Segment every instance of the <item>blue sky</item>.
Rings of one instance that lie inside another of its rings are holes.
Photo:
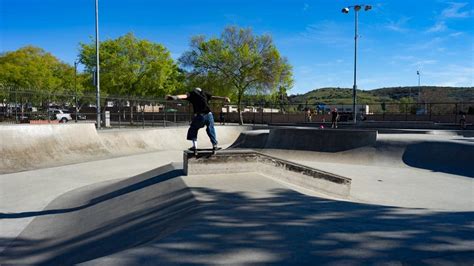
[[[421,85],[454,86],[473,86],[474,72],[474,4],[467,0],[427,0],[369,1],[365,2],[342,0],[301,1],[297,0],[240,0],[202,1],[180,0],[175,1],[129,0],[99,0],[100,39],[115,38],[130,32],[141,38],[164,44],[171,51],[173,58],[178,58],[188,47],[190,38],[195,35],[218,36],[225,26],[232,25],[252,28],[255,34],[270,34],[281,54],[287,58],[294,68],[295,85],[291,94],[302,93],[321,87],[352,87],[353,78],[354,28],[354,13],[344,14],[340,12],[343,7],[360,3],[373,5],[373,9],[367,12],[361,11],[359,15],[358,85],[360,89],[368,90],[381,87],[417,85],[416,70],[421,70]],[[94,10],[95,0],[0,0],[0,48],[1,52],[14,50],[26,45],[40,46],[71,65],[77,57],[79,42],[90,42],[94,35],[95,15]]]

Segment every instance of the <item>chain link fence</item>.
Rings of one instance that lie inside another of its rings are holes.
[[[22,90],[7,88],[0,88],[0,123],[6,124],[19,123],[41,124],[50,123],[82,123],[86,122],[95,123],[97,117],[96,98],[95,94],[56,93]],[[160,127],[188,125],[193,116],[192,107],[187,101],[166,101],[162,98],[118,97],[107,96],[101,98],[101,110],[103,126],[116,128],[129,127]],[[474,119],[474,102],[432,102],[430,103],[360,103],[356,106],[359,121],[428,121],[440,123],[458,124],[462,118],[471,123]],[[348,105],[341,104],[273,103],[262,101],[258,102],[246,102],[241,105],[243,123],[251,124],[294,123],[311,122],[326,122],[331,120],[330,112],[336,107],[340,115],[340,122],[352,121],[352,104]],[[237,104],[229,104],[216,101],[212,101],[211,106],[217,124],[238,123],[240,119]],[[105,116],[108,112],[109,123],[105,124]]]

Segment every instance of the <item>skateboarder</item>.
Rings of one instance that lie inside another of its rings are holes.
[[[166,98],[168,100],[187,100],[193,105],[194,115],[187,134],[187,140],[192,141],[192,147],[189,149],[193,151],[197,155],[197,137],[199,129],[206,126],[206,132],[209,137],[213,147],[213,152],[218,149],[217,145],[218,143],[214,127],[214,118],[209,105],[209,101],[214,99],[218,100],[222,100],[226,102],[230,102],[230,98],[226,97],[214,96],[209,93],[204,91],[200,88],[196,88],[186,94],[180,95],[167,95]]]

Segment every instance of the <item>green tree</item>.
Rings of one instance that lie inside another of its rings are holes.
[[[407,113],[416,114],[416,104],[413,98],[409,97],[402,97],[404,98],[400,98],[399,105],[399,112],[402,113]]]
[[[161,96],[172,93],[178,90],[182,87],[182,74],[171,57],[170,52],[162,45],[145,40],[137,39],[131,32],[116,39],[110,39],[105,41],[100,44],[100,83],[101,91],[105,95],[126,96],[130,97]],[[85,71],[89,73],[91,78],[95,69],[96,61],[96,52],[95,43],[86,44],[82,43],[81,45],[79,58],[81,63],[85,65]],[[130,108],[131,114],[136,101],[132,101]]]
[[[277,92],[278,88],[283,87],[287,90],[291,88],[293,83],[292,74],[292,68],[289,64],[286,59],[281,56],[274,44],[270,36],[266,35],[258,36],[254,36],[250,29],[241,29],[234,27],[226,27],[219,38],[212,38],[207,40],[202,36],[192,37],[190,50],[184,53],[179,60],[182,66],[191,73],[190,76],[198,77],[202,80],[207,80],[203,84],[209,85],[208,89],[215,93],[216,88],[237,101],[240,118],[240,124],[243,123],[241,108],[242,99],[245,94],[265,94],[269,95]]]
[[[26,46],[15,51],[5,52],[0,55],[0,83],[5,94],[10,94],[14,93],[16,99],[21,105],[22,114],[24,103],[43,104],[46,99],[54,100],[55,95],[68,91],[73,87],[72,83],[74,78],[74,69],[69,65],[62,62],[51,54],[38,47],[30,46]],[[52,93],[53,97],[49,97]]]

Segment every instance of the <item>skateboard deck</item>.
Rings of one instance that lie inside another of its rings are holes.
[[[195,150],[189,149],[189,151],[194,152],[195,155],[202,154],[213,154],[217,151],[222,149],[223,148],[219,147],[214,150],[213,148],[199,148]]]

